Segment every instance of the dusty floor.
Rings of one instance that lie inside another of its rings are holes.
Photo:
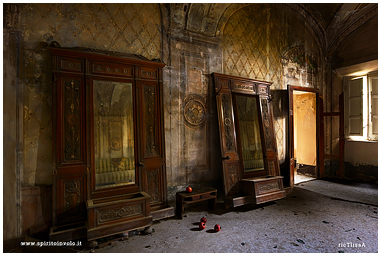
[[[175,217],[156,222],[153,226],[154,232],[149,235],[137,235],[103,244],[93,250],[82,250],[81,252],[105,253],[109,252],[118,253],[248,253],[256,252],[287,253],[299,252],[310,253],[327,253],[348,252],[353,253],[378,252],[378,198],[377,184],[365,185],[359,183],[343,184],[320,180],[313,180],[296,185],[293,191],[284,199],[258,206],[248,205],[226,210],[222,204],[218,204],[215,211],[209,211],[206,204],[201,203],[186,208],[183,220]],[[206,229],[202,230],[198,229],[198,222],[204,215],[207,219]],[[218,233],[213,231],[214,224],[221,224],[222,230]]]
[[[295,185],[300,183],[312,180],[315,180],[315,178],[308,176],[299,174],[295,174],[294,179],[294,183]]]

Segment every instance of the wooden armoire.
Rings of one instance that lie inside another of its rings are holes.
[[[159,60],[151,61],[140,56],[82,48],[61,48],[58,43],[53,43],[49,48],[52,59],[53,89],[53,223],[50,233],[50,239],[62,241],[83,238],[91,240],[150,226],[153,221],[174,215],[174,210],[167,202],[167,198],[163,114],[163,92],[162,69],[165,65]]]
[[[227,207],[235,207],[247,204],[258,204],[267,202],[286,197],[286,192],[283,186],[283,178],[280,174],[280,168],[274,130],[273,117],[270,94],[270,82],[263,81],[229,75],[217,73],[212,73],[215,87],[218,115],[223,172],[224,190],[224,202]]]

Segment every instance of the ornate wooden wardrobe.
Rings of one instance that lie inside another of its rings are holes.
[[[52,56],[53,88],[53,159],[53,226],[50,233],[51,239],[64,241],[86,237],[90,240],[152,225],[152,221],[174,215],[174,209],[167,204],[167,194],[163,118],[162,68],[166,65],[159,61],[151,61],[138,56],[81,48],[60,48],[56,42],[49,50]]]
[[[220,134],[220,140],[222,157],[225,203],[226,207],[234,207],[250,203],[258,204],[278,199],[285,197],[286,193],[283,187],[283,178],[280,174],[280,170],[276,144],[274,133],[272,109],[269,96],[271,83],[262,81],[216,73],[213,74],[216,93],[216,97]]]

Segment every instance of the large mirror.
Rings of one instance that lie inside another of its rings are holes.
[[[238,117],[236,121],[237,129],[239,136],[239,142],[241,154],[241,159],[243,166],[243,172],[246,173],[251,172],[251,173],[255,172],[264,171],[264,166],[262,144],[261,134],[259,122],[258,102],[256,96],[236,95],[235,98],[236,116]]]
[[[116,82],[98,80],[94,80],[93,84],[94,124],[95,165],[95,180],[96,188],[103,188],[131,184],[135,184],[135,160],[134,149],[135,145],[134,136],[133,105],[133,98],[132,83]]]
[[[270,89],[271,83],[269,82],[216,73],[213,73],[215,87],[218,116],[223,173],[224,192],[225,194],[224,202],[227,207],[235,207],[250,203],[262,203],[285,197],[285,192],[283,188],[283,177],[280,176],[280,171],[275,138],[271,104]]]

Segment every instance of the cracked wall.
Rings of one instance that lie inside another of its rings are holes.
[[[220,17],[225,23],[221,34],[214,36],[216,31],[202,29],[209,28],[214,30],[218,27],[204,24],[198,33],[186,30],[193,25],[186,22],[186,4],[74,4],[16,4],[17,10],[5,18],[12,24],[5,29],[10,33],[16,30],[20,38],[19,45],[11,47],[9,53],[17,57],[18,64],[12,62],[11,57],[4,60],[19,73],[19,78],[12,70],[4,69],[9,77],[5,79],[7,93],[12,92],[12,83],[19,82],[21,95],[20,116],[15,118],[21,123],[16,129],[21,127],[21,157],[4,155],[13,164],[19,164],[19,168],[10,165],[6,175],[11,181],[6,189],[17,198],[4,202],[17,212],[23,210],[25,227],[22,232],[26,232],[29,227],[49,221],[39,208],[29,214],[24,207],[15,206],[14,201],[20,200],[23,195],[27,201],[37,199],[37,206],[45,208],[48,203],[43,193],[49,193],[49,189],[32,189],[38,186],[50,186],[52,182],[52,86],[50,68],[50,61],[46,47],[51,41],[57,41],[64,47],[86,47],[142,55],[149,59],[162,58],[167,65],[164,69],[164,107],[168,193],[169,200],[173,200],[175,193],[189,184],[209,184],[222,189],[222,177],[216,103],[210,74],[216,72],[248,77],[273,82],[272,90],[274,98],[275,129],[280,159],[284,159],[286,155],[284,100],[274,91],[286,89],[287,84],[321,88],[321,77],[320,50],[302,19],[286,6],[266,5],[245,5],[233,11],[229,17]],[[10,213],[7,219],[14,226],[6,230],[21,230],[21,220],[14,220]],[[212,5],[208,11],[210,16],[205,22],[211,22],[216,10],[222,10],[220,6]],[[11,148],[15,143],[11,138],[16,137],[15,131],[8,141]],[[16,103],[8,101],[5,105],[15,109]],[[10,37],[3,37],[6,43],[11,43]],[[20,52],[19,56],[11,50]],[[17,236],[16,231],[10,236]]]
[[[50,68],[50,60],[45,47],[52,41],[57,41],[63,47],[82,47],[142,55],[149,59],[161,58],[161,18],[159,5],[155,4],[22,4],[20,8],[20,28],[23,33],[22,47],[24,52],[24,57],[21,61],[22,68],[21,77],[24,89],[24,153],[23,186],[50,185],[52,181],[51,171],[52,167],[52,87]]]
[[[238,76],[248,77],[254,79],[269,81],[273,83],[271,91],[287,89],[287,85],[299,86],[316,88],[321,89],[321,75],[320,51],[314,36],[310,34],[303,21],[299,18],[287,8],[279,8],[279,5],[254,4],[239,10],[232,15],[224,27],[223,34],[223,69],[224,73]],[[273,106],[275,119],[274,122],[275,134],[277,141],[279,159],[282,161],[286,158],[286,117],[282,113],[282,99],[279,93],[273,92],[274,100]]]

